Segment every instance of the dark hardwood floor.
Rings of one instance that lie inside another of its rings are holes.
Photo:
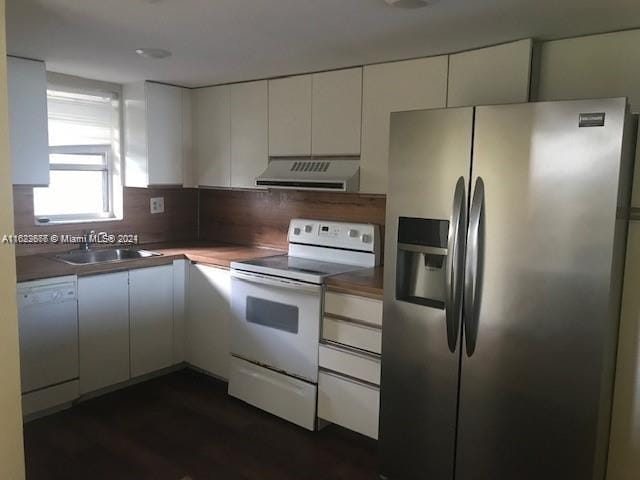
[[[310,432],[256,409],[226,395],[226,384],[190,370],[183,370],[82,403],[74,408],[25,424],[25,447],[28,480],[130,480],[234,479],[289,480],[377,479],[377,445],[375,441],[333,425],[319,432]]]

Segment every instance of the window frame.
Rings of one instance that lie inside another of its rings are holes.
[[[76,164],[53,164],[49,162],[50,171],[103,171],[103,212],[93,212],[78,214],[37,215],[34,208],[34,225],[43,226],[54,224],[65,224],[122,221],[123,217],[123,196],[122,171],[123,146],[122,139],[124,132],[124,124],[122,102],[122,85],[77,77],[51,72],[47,72],[47,90],[66,92],[74,94],[80,94],[101,96],[106,95],[111,96],[117,120],[117,128],[111,144],[95,145],[63,145],[49,146],[49,154],[104,155],[104,166]]]
[[[116,219],[113,206],[113,180],[112,147],[109,143],[105,145],[73,145],[49,146],[49,155],[57,154],[72,155],[102,155],[104,159],[103,165],[49,163],[49,167],[50,171],[75,171],[79,172],[96,171],[103,173],[102,201],[103,205],[103,211],[99,213],[93,212],[89,212],[74,214],[36,215],[36,221],[39,223],[63,223],[110,219]]]

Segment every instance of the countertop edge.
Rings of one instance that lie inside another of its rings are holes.
[[[232,244],[202,245],[181,247],[157,245],[140,245],[142,249],[157,251],[163,256],[143,258],[139,259],[90,265],[71,265],[52,258],[51,254],[38,254],[16,257],[16,277],[17,283],[21,283],[69,275],[75,275],[79,277],[112,273],[171,264],[176,260],[185,260],[195,263],[228,270],[232,261],[265,256],[279,255],[285,253],[279,250]],[[221,253],[215,253],[216,249],[225,251]],[[211,249],[211,253],[202,253]],[[246,254],[241,252],[246,249]]]

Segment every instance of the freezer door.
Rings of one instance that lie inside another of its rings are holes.
[[[382,363],[380,435],[383,475],[390,479],[453,479],[459,363],[460,314],[467,194],[470,166],[473,118],[473,108],[414,111],[391,114],[388,196],[387,200]]]
[[[621,161],[626,99],[603,100],[528,104],[476,108],[476,113],[465,296],[465,344],[462,359],[456,480],[533,480],[602,479],[608,426],[619,294],[621,256],[624,252],[625,220],[617,217],[617,207],[628,201],[629,165]]]

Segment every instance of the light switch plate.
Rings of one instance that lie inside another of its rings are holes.
[[[153,197],[155,198],[150,198],[150,212],[151,214],[155,214],[164,213],[165,209],[164,208],[164,197]]]

